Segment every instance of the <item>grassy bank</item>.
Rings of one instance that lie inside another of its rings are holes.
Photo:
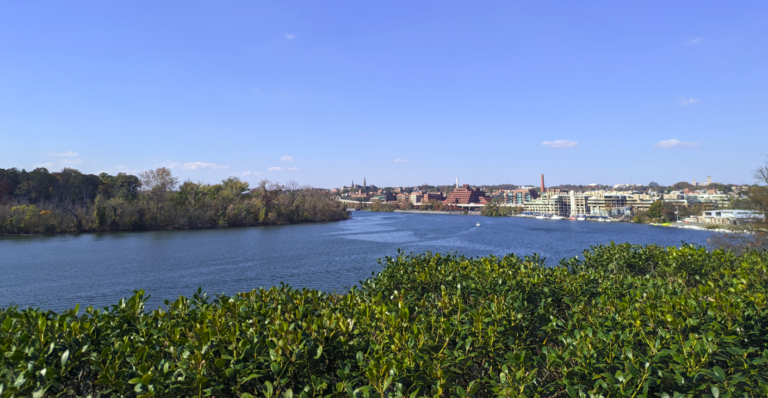
[[[571,259],[548,269],[539,257],[468,258],[427,254],[386,258],[383,271],[342,296],[284,286],[226,297],[209,297],[200,293],[168,303],[165,310],[145,311],[143,291],[105,310],[87,309],[83,315],[74,310],[61,313],[11,309],[0,310],[0,396],[85,396],[89,394],[140,396],[411,396],[644,397],[768,396],[768,317],[766,295],[768,284],[768,253],[749,252],[741,256],[690,246],[671,248],[624,245],[597,246],[583,253],[584,260]]]

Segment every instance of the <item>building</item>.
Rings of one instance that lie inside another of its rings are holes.
[[[506,195],[506,203],[509,204],[523,205],[524,203],[529,202],[539,197],[539,193],[535,189],[532,188],[528,189],[519,189],[510,191]]]
[[[383,192],[378,193],[378,194],[371,197],[371,200],[377,200],[381,202],[392,202],[397,200],[397,198],[395,194]]]
[[[445,204],[454,205],[458,205],[479,204],[483,205],[491,201],[490,197],[485,192],[478,188],[472,189],[467,183],[453,190],[444,201]]]
[[[609,193],[598,193],[587,198],[587,205],[589,209],[589,214],[600,216],[609,216],[628,215],[629,211],[629,207],[627,203],[628,196],[619,194]]]
[[[422,203],[426,203],[433,200],[436,201],[442,201],[444,198],[441,193],[426,193],[420,191],[414,192],[410,194],[410,200],[412,204],[417,205]]]
[[[697,217],[699,222],[717,224],[724,224],[741,225],[764,220],[764,215],[760,214],[760,212],[748,210],[710,210],[708,211],[703,211],[701,216]]]

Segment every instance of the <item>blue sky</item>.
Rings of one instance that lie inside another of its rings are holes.
[[[253,183],[263,178],[330,188],[363,180],[379,185],[452,184],[456,176],[470,184],[538,184],[539,173],[546,173],[547,183],[669,183],[712,175],[715,182],[752,183],[751,171],[768,156],[768,3],[764,1],[541,1],[455,2],[449,1],[387,2],[357,1],[29,1],[1,0],[0,5],[0,167],[33,168],[42,164],[54,172],[68,165],[86,172],[135,172],[166,164],[182,179],[216,182],[233,174]]]

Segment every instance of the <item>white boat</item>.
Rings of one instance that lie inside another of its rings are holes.
[[[477,228],[478,227],[481,225],[478,221],[478,223],[476,223]]]
[[[607,218],[606,217],[605,222],[611,222],[613,221],[609,218]]]
[[[559,215],[554,215],[550,218],[553,220],[560,220],[564,219],[564,217]]]
[[[587,219],[583,216],[579,216],[575,219],[578,221],[584,221]]]
[[[605,219],[601,217],[602,218],[598,218],[597,221],[600,222],[605,222]]]
[[[537,219],[547,219],[547,217],[543,215],[539,215],[534,217]]]

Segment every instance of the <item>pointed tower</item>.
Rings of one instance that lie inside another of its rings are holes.
[[[367,185],[365,177],[364,176],[364,181],[363,188],[367,190]]]

